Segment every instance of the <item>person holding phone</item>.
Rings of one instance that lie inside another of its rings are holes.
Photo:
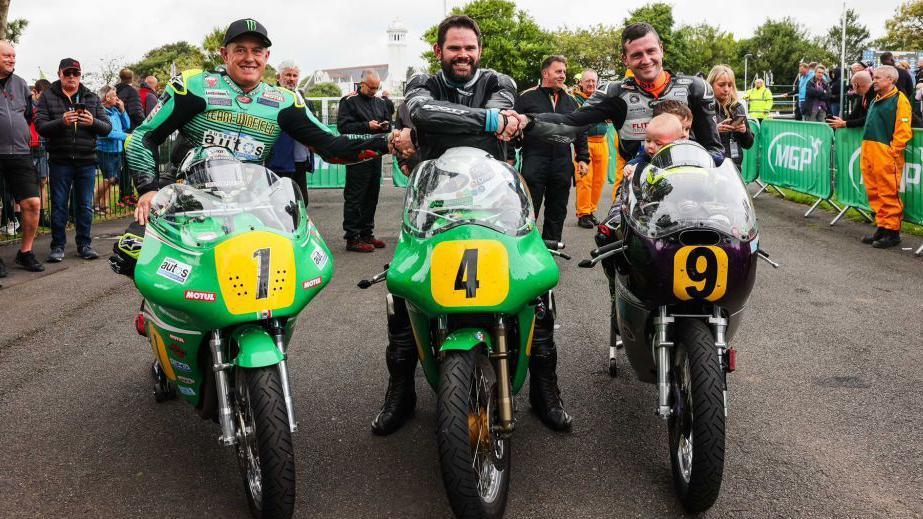
[[[371,253],[377,248],[385,248],[385,243],[374,237],[374,219],[380,191],[382,160],[377,158],[362,163],[348,165],[344,190],[343,225],[347,251]],[[381,80],[378,73],[373,69],[367,69],[362,72],[358,89],[340,100],[337,119],[337,128],[340,133],[362,135],[387,133],[391,131],[390,121],[393,114],[393,106],[377,95],[381,86]]]
[[[751,148],[754,142],[754,136],[747,121],[747,109],[739,99],[735,84],[735,78],[733,70],[728,65],[716,65],[710,71],[706,80],[711,86],[714,92],[716,104],[716,118],[719,135],[725,150],[725,157],[732,160],[740,171],[743,159],[743,150]]]
[[[46,139],[50,171],[52,236],[51,249],[47,261],[54,263],[63,261],[71,188],[75,191],[77,208],[75,206],[77,254],[82,258],[89,260],[98,258],[98,254],[91,245],[91,227],[93,216],[93,205],[94,186],[97,169],[97,138],[107,136],[113,128],[99,97],[81,83],[81,65],[77,60],[66,58],[60,61],[57,80],[43,93],[38,102],[35,127],[38,133]]]

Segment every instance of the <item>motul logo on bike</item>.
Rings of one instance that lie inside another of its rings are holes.
[[[186,300],[206,302],[216,302],[216,294],[211,292],[204,292],[198,291],[188,290],[183,294]]]
[[[323,279],[319,276],[312,279],[304,281],[302,285],[302,289],[309,289],[320,285]]]

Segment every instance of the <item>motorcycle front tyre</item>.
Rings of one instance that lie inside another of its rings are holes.
[[[256,519],[289,518],[293,515],[296,488],[294,460],[292,440],[278,365],[252,369],[238,368],[236,373],[237,399],[236,417],[239,429],[249,428],[252,432],[248,434],[239,431],[237,449],[238,459],[251,513]]]
[[[481,371],[477,357],[484,354],[477,351],[450,351],[440,366],[441,376],[437,404],[437,439],[443,483],[454,514],[458,519],[495,519],[503,517],[507,502],[510,479],[510,440],[494,437],[489,444],[495,455],[484,465],[483,449],[478,451],[478,442],[473,439],[479,435],[472,429],[478,427],[478,417],[483,416],[476,405],[477,394],[481,394],[480,402],[489,401],[489,428],[497,425],[498,400],[496,386],[492,384],[485,393]],[[477,457],[484,469],[479,471],[473,469]]]
[[[685,509],[693,514],[710,508],[718,498],[722,482],[725,451],[725,429],[726,421],[724,403],[725,375],[719,362],[714,339],[710,330],[706,324],[696,319],[682,319],[678,324],[675,339],[676,344],[673,369],[673,396],[679,396],[679,401],[673,403],[673,413],[669,420],[669,442],[673,480],[680,500]]]

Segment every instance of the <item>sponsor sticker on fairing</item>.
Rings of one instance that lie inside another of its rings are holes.
[[[163,261],[158,269],[157,274],[170,280],[180,284],[184,284],[191,273],[192,269],[190,265],[178,261],[172,258],[167,257]]]
[[[302,289],[309,289],[318,286],[322,283],[322,278],[323,277],[319,276],[312,279],[304,281],[302,285]]]
[[[167,335],[170,339],[179,343],[185,343],[185,341],[183,338],[176,336],[172,334]]]
[[[311,254],[311,258],[318,269],[322,270],[326,266],[329,259],[327,255],[319,246],[315,245],[315,247]]]
[[[204,302],[216,302],[216,294],[213,292],[208,292],[192,290],[186,290],[184,293],[184,297],[186,300]]]
[[[179,382],[189,385],[195,385],[195,380],[188,377],[182,376],[177,376],[176,379]]]
[[[192,371],[189,365],[185,363],[178,361],[174,359],[170,359],[170,362],[173,368],[176,370],[188,373]]]
[[[193,388],[182,386],[177,386],[180,393],[186,396],[195,396],[195,392]]]

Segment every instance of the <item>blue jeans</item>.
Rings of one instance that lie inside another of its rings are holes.
[[[93,164],[85,166],[77,166],[50,162],[50,180],[52,237],[51,248],[63,248],[66,243],[66,227],[68,219],[68,203],[72,186],[75,194],[75,201],[77,206],[74,211],[76,218],[76,243],[78,248],[91,245],[91,225],[93,217],[93,211],[92,207],[97,166]]]

